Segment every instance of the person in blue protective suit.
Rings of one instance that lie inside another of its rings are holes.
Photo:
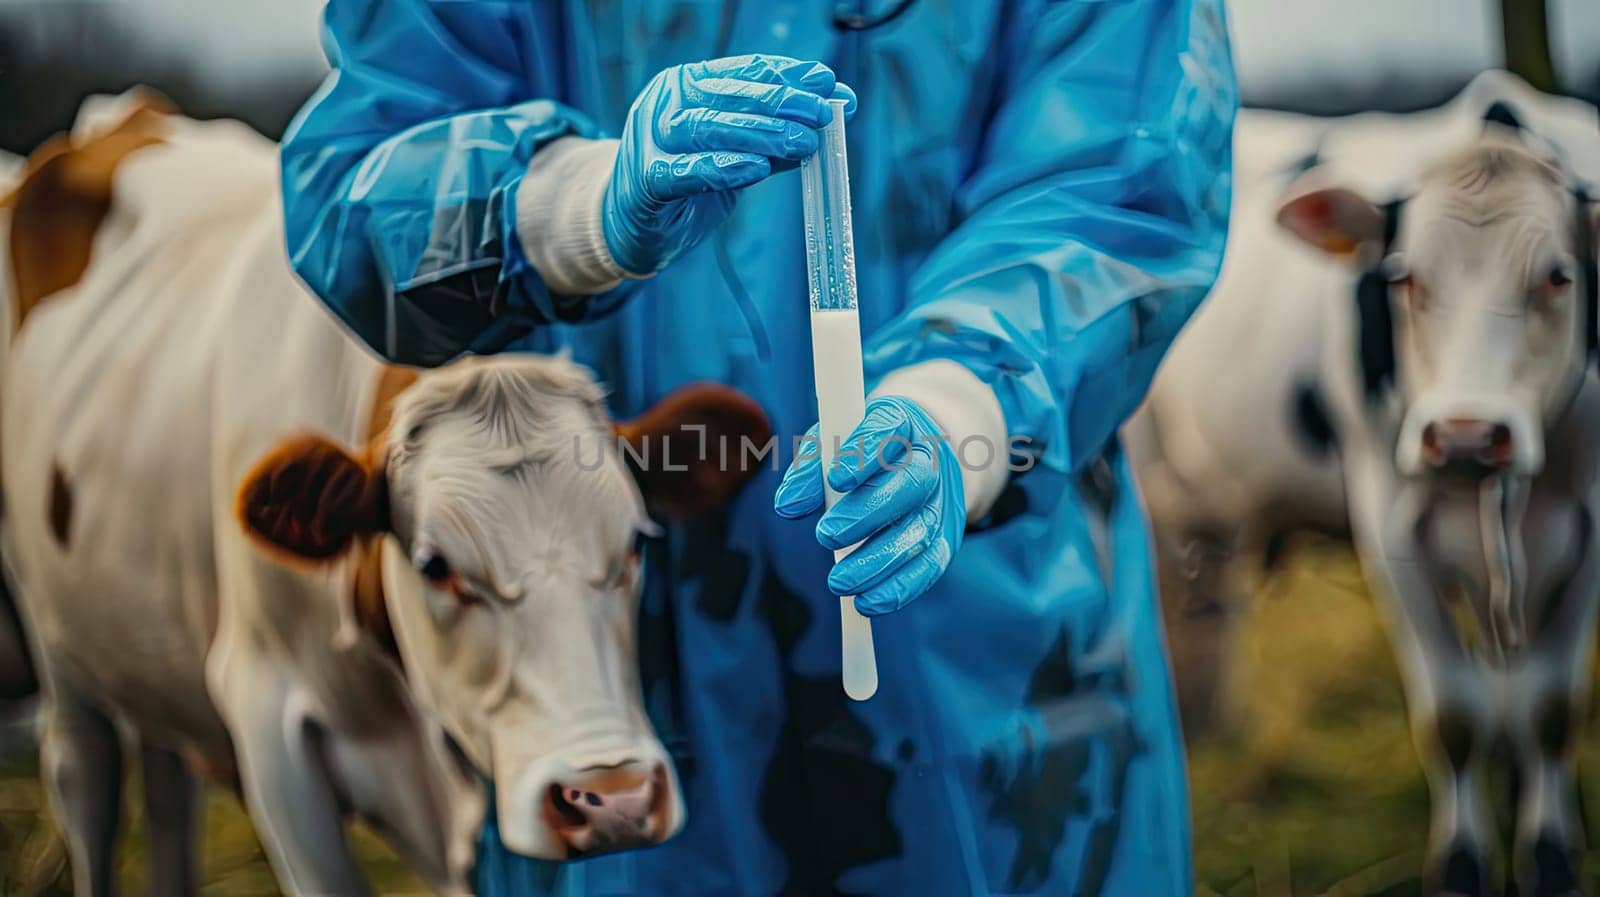
[[[648,545],[640,649],[647,706],[683,780],[689,821],[679,836],[655,848],[554,865],[508,855],[487,819],[477,877],[484,895],[1175,895],[1191,893],[1187,790],[1143,518],[1115,430],[1140,401],[1165,349],[1211,285],[1222,255],[1230,193],[1230,135],[1237,99],[1221,0],[868,0],[864,2],[696,0],[332,0],[325,16],[331,75],[291,128],[282,153],[288,246],[296,271],[362,339],[391,360],[432,366],[463,352],[568,349],[612,386],[612,412],[628,417],[686,381],[715,380],[744,390],[768,411],[781,446],[724,512],[673,525]],[[829,471],[791,442],[815,422],[798,160],[815,148],[830,96],[848,99],[857,268],[870,400],[853,456]],[[872,700],[854,704],[841,693],[837,594],[852,594],[874,621],[881,687]],[[822,477],[845,496],[822,514]],[[829,548],[866,541],[836,566]]]

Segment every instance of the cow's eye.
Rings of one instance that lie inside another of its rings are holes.
[[[461,576],[457,574],[446,559],[439,553],[430,553],[419,559],[415,566],[418,571],[429,583],[433,588],[450,593],[462,607],[487,604],[486,600]]]
[[[432,553],[423,557],[417,564],[417,570],[426,578],[437,585],[445,583],[450,578],[452,570],[448,562],[441,554]]]
[[[1536,302],[1546,307],[1552,306],[1563,296],[1568,293],[1574,280],[1572,271],[1566,264],[1557,264],[1550,269],[1540,284],[1536,294]]]

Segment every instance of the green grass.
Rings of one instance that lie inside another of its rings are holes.
[[[69,897],[73,891],[60,840],[55,835],[31,756],[0,768],[0,894],[10,896]],[[203,894],[218,897],[270,897],[280,892],[264,853],[240,802],[229,792],[213,788],[206,793],[202,874]],[[350,836],[375,892],[386,897],[412,897],[430,892],[375,835],[357,825]],[[121,893],[131,895],[147,894],[143,834],[137,806],[125,806],[125,835],[118,864]],[[128,790],[130,799],[139,791],[136,782]]]
[[[1293,564],[1259,584],[1251,601],[1251,611],[1229,650],[1228,693],[1241,696],[1217,732],[1190,738],[1197,891],[1203,897],[1417,897],[1429,799],[1404,722],[1402,697],[1383,631],[1348,553],[1321,545],[1299,553]],[[0,895],[68,895],[70,886],[30,757],[0,768]],[[279,893],[265,857],[237,800],[229,793],[211,790],[206,799],[203,893],[220,897],[252,897]],[[377,893],[397,897],[426,891],[378,839],[358,827],[352,838]],[[119,864],[124,894],[144,894],[144,860],[137,812],[128,812],[128,833]],[[1599,820],[1600,741],[1592,723],[1580,763],[1589,818]],[[1592,892],[1600,893],[1600,864],[1591,860],[1585,872]]]
[[[1329,546],[1314,546],[1299,553],[1291,566],[1259,583],[1237,638],[1227,689],[1239,697],[1218,733],[1190,738],[1190,752],[1198,893],[1226,897],[1303,897],[1307,895],[1409,897],[1423,893],[1419,879],[1428,818],[1428,792],[1405,724],[1403,694],[1378,616],[1347,551]],[[1600,795],[1593,786],[1600,769],[1600,740],[1591,721],[1579,759],[1584,802],[1591,820]],[[1600,892],[1600,868],[1592,857],[1584,872],[1591,893]]]

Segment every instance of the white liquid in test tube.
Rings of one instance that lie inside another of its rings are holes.
[[[820,449],[824,471],[832,462],[838,448],[864,416],[865,397],[844,128],[845,100],[831,99],[832,121],[822,130],[819,150],[801,163],[814,369],[818,404]],[[876,692],[878,681],[870,621],[856,610],[853,596],[840,597],[842,637],[842,676],[844,692],[854,700],[866,700]],[[825,485],[825,505],[831,508],[839,496]],[[834,552],[836,561],[850,555],[855,545]]]

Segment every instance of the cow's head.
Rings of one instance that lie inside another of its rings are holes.
[[[257,539],[301,562],[340,558],[363,539],[383,539],[383,600],[401,661],[423,704],[436,713],[469,760],[495,781],[501,835],[509,849],[529,856],[556,859],[659,842],[680,828],[684,814],[674,771],[643,710],[637,668],[635,629],[640,577],[639,537],[653,530],[645,506],[683,510],[727,498],[745,474],[697,451],[701,438],[768,438],[767,418],[747,397],[722,387],[689,387],[633,425],[612,428],[600,391],[585,369],[560,358],[501,356],[423,373],[397,397],[386,429],[357,454],[319,436],[296,436],[261,461],[239,490],[239,515]],[[649,441],[657,469],[639,481],[667,496],[664,503],[642,493],[617,449],[618,435],[635,443]],[[660,468],[661,440],[678,440],[665,473]]]
[[[1318,183],[1314,171],[1293,188],[1279,211],[1279,223],[1308,244],[1368,269],[1361,284],[1361,350],[1369,394],[1393,377],[1405,410],[1395,451],[1402,475],[1483,478],[1502,473],[1531,478],[1543,465],[1545,433],[1564,411],[1583,382],[1595,325],[1591,318],[1595,207],[1574,191],[1557,165],[1530,148],[1513,128],[1491,123],[1474,144],[1425,170],[1415,194],[1401,203],[1383,207],[1347,189]],[[1395,369],[1373,371],[1386,363]]]

